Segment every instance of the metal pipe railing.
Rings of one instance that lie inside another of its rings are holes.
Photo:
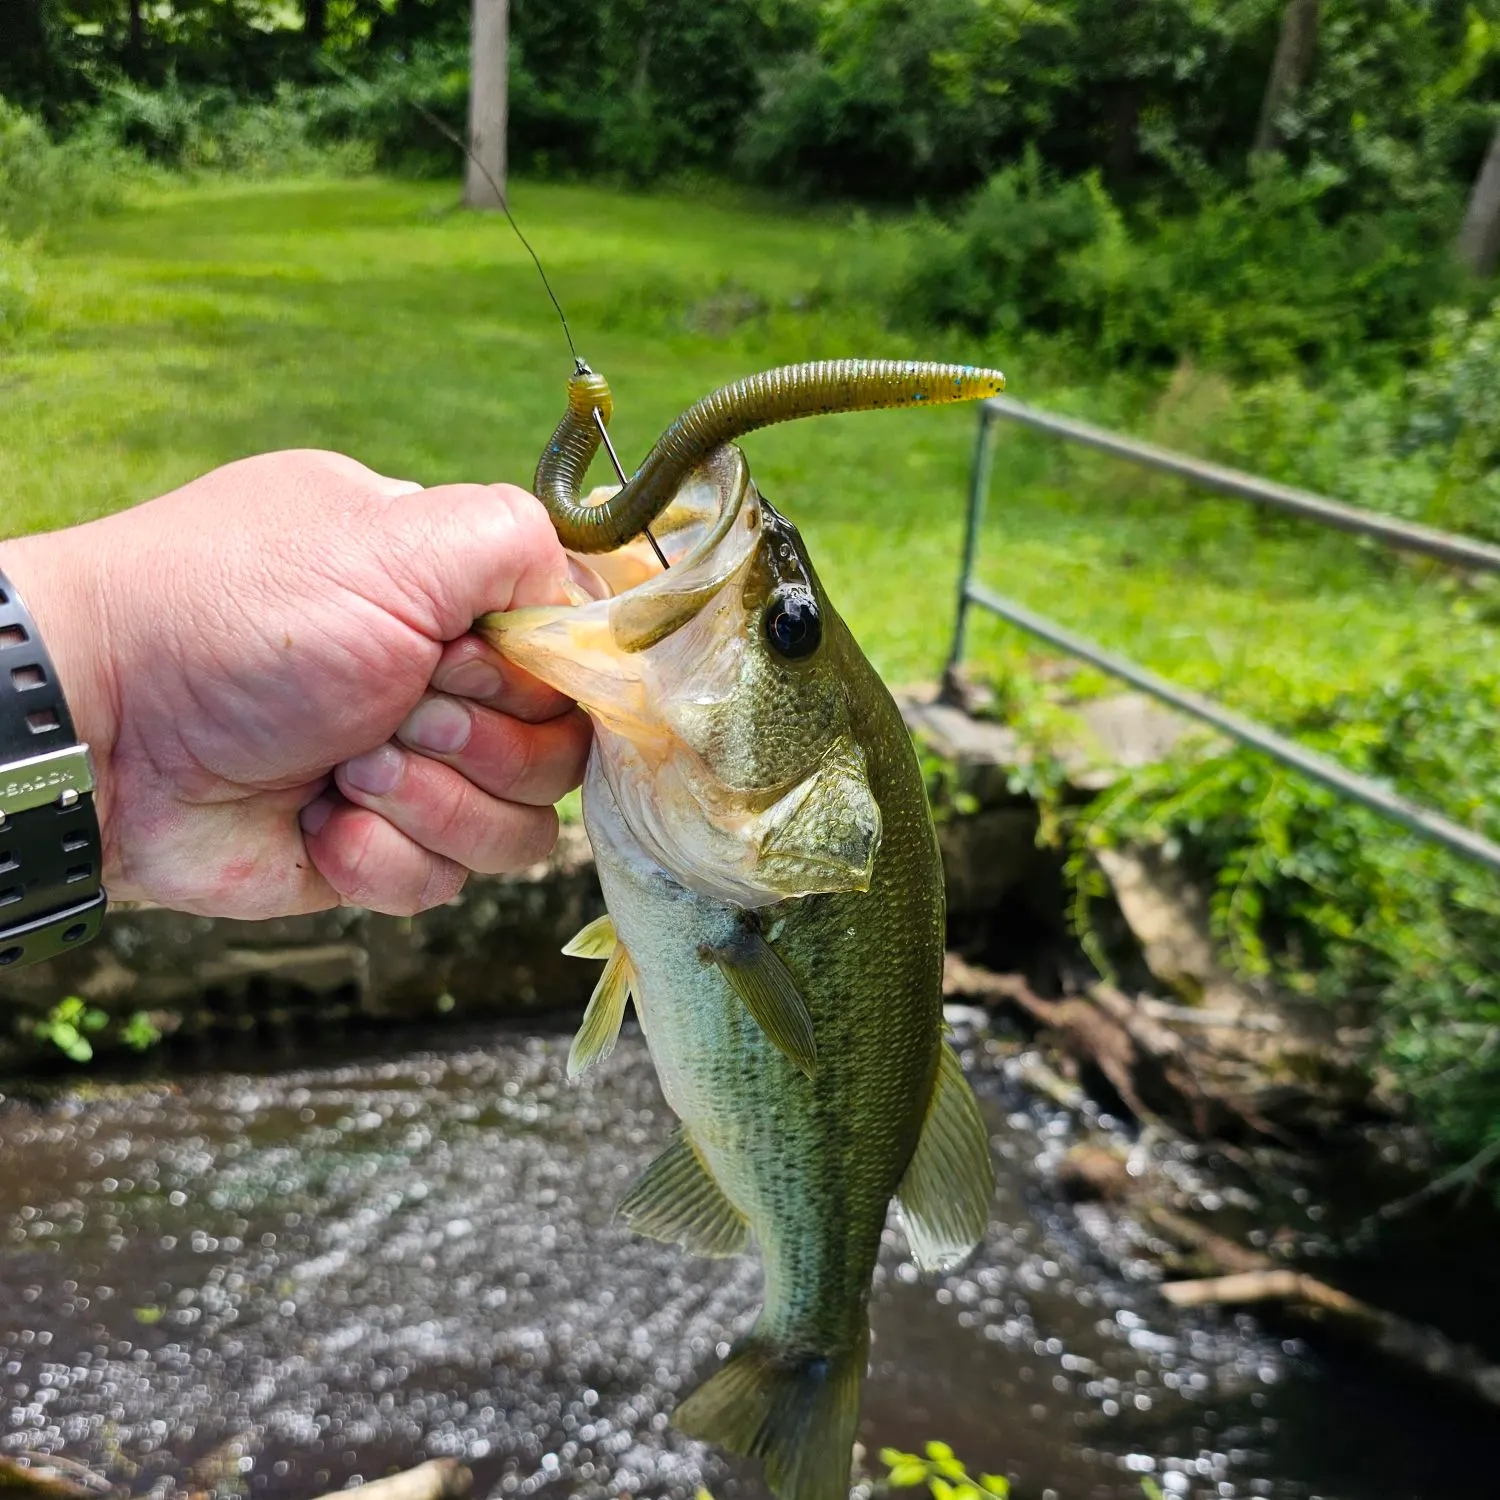
[[[1208,489],[1287,510],[1325,525],[1371,537],[1383,544],[1470,567],[1500,571],[1500,549],[1479,541],[1404,522],[1155,447],[1000,397],[985,402],[981,410],[968,498],[967,522],[954,635],[946,676],[953,681],[963,655],[969,607],[977,605],[1292,768],[1340,794],[1395,821],[1419,836],[1500,871],[1500,844],[1264,726],[1170,682],[973,580],[980,530],[993,467],[996,419],[1007,419],[1151,467],[1177,474]]]
[[[1177,475],[1199,487],[1292,513],[1326,526],[1368,536],[1395,549],[1423,554],[1456,566],[1500,572],[1500,546],[1394,518],[1129,438],[1076,420],[1041,411],[1007,397],[995,397],[986,401],[980,419],[999,417],[1155,469]]]

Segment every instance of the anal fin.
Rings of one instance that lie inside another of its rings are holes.
[[[720,1259],[742,1253],[748,1241],[749,1225],[743,1214],[731,1203],[698,1154],[685,1130],[679,1127],[667,1149],[653,1161],[620,1202],[618,1212],[633,1230],[647,1237],[681,1245],[691,1253]]]
[[[615,942],[571,1045],[567,1063],[567,1077],[575,1078],[590,1066],[608,1057],[614,1049],[623,1020],[626,1002],[634,982],[634,972],[628,953],[623,944]]]
[[[914,1260],[924,1271],[953,1269],[979,1244],[987,1227],[994,1180],[986,1129],[956,1053],[946,1040],[939,1041],[940,1063],[919,1142],[898,1189],[905,1230]]]
[[[816,1047],[812,1018],[792,976],[768,942],[758,932],[746,931],[733,944],[711,950],[714,961],[770,1041],[807,1077],[813,1078],[816,1070]]]

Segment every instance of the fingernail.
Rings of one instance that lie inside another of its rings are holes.
[[[576,558],[569,556],[568,563],[569,581],[588,599],[598,600],[608,597],[613,591],[596,570]],[[570,599],[562,602],[581,602]]]
[[[472,728],[471,716],[463,706],[449,698],[435,696],[427,698],[410,714],[396,734],[399,739],[416,749],[438,753],[452,753],[462,748],[468,741]]]
[[[301,810],[299,817],[299,823],[302,830],[307,836],[315,836],[327,822],[334,808],[333,798],[326,796],[320,796]]]
[[[379,476],[378,487],[383,496],[394,498],[421,491],[425,487],[416,482],[385,476]]]
[[[370,752],[345,762],[343,769],[344,778],[352,787],[371,795],[384,795],[394,790],[400,779],[402,768],[402,754],[395,746],[385,744]]]
[[[461,697],[480,699],[493,697],[499,692],[503,684],[501,673],[491,664],[483,661],[467,661],[459,664],[433,681],[433,686],[440,691]]]

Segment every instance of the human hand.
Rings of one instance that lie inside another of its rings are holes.
[[[497,874],[541,859],[557,837],[553,803],[580,779],[590,737],[586,717],[568,701],[501,659],[468,629],[484,611],[562,601],[568,562],[539,503],[513,486],[451,485],[422,490],[331,452],[293,451],[253,457],[217,470],[160,499],[70,530],[0,543],[0,563],[32,611],[57,668],[77,729],[95,755],[106,886],[113,900],[142,899],[202,914],[264,919],[347,903],[405,915],[452,899],[470,870]]]

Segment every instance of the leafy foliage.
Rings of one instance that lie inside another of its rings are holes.
[[[898,241],[899,269],[874,266],[877,279],[862,287],[845,278],[847,292],[893,309],[897,324],[991,335],[1030,330],[1061,336],[1109,365],[1172,365],[1189,358],[1243,375],[1298,369],[1382,369],[1426,344],[1434,308],[1465,293],[1446,251],[1447,221],[1405,210],[1330,218],[1324,208],[1340,181],[1331,171],[1296,172],[1274,159],[1243,187],[1212,186],[1190,211],[1126,213],[1111,197],[1097,171],[1069,180],[1048,170],[1034,149],[996,175],[952,215]]]
[[[1098,169],[1118,201],[1201,198],[1209,184],[1241,186],[1284,0],[930,0],[919,6],[892,0],[609,0],[581,7],[515,0],[511,9],[513,158],[533,169],[644,177],[708,167],[815,194],[901,201],[945,199],[974,189],[1034,146],[1051,169],[1070,179]],[[405,74],[413,98],[431,97],[434,56],[463,71],[469,0],[343,0],[320,7],[321,27],[308,28],[309,7],[268,0],[184,0],[132,10],[128,0],[11,0],[0,12],[0,91],[67,123],[119,78],[147,88],[227,89],[240,98],[271,99],[289,86],[327,84],[326,59],[373,81],[388,107],[399,99]],[[1315,72],[1281,123],[1294,169],[1329,173],[1339,184],[1333,212],[1398,210],[1449,215],[1486,149],[1500,64],[1500,0],[1324,0]],[[376,132],[388,152],[450,162],[408,110],[398,144],[389,107]]]
[[[90,133],[159,165],[185,171],[227,171],[251,177],[368,170],[374,164],[376,131],[368,128],[357,134],[328,129],[326,122],[334,103],[328,92],[282,86],[270,99],[244,98],[221,86],[186,88],[174,74],[161,87],[146,89],[124,80],[109,83],[90,119]]]
[[[38,1043],[54,1047],[70,1060],[81,1065],[93,1059],[93,1046],[88,1037],[108,1025],[108,1015],[76,996],[68,996],[58,1002],[44,1018],[36,1023],[33,1034]]]
[[[1453,1149],[1469,1153],[1496,1138],[1500,1123],[1492,1103],[1500,1093],[1500,874],[1404,833],[1389,821],[1248,751],[1236,750],[1204,759],[1176,761],[1136,774],[1084,810],[1073,830],[1075,869],[1087,898],[1086,852],[1123,841],[1154,844],[1210,890],[1214,928],[1242,972],[1336,1005],[1353,1005],[1376,1031],[1390,1076]],[[1424,668],[1356,698],[1332,696],[1319,707],[1304,707],[1288,726],[1302,742],[1494,839],[1500,839],[1500,672],[1491,661],[1441,675]]]
[[[927,1443],[922,1456],[891,1448],[881,1449],[880,1460],[888,1469],[888,1484],[895,1490],[925,1485],[934,1500],[1007,1500],[1011,1487],[1005,1477],[987,1474],[972,1478],[948,1444],[934,1440]]]
[[[0,233],[21,241],[42,232],[66,217],[92,214],[113,206],[120,197],[121,163],[102,140],[93,133],[60,143],[53,140],[39,119],[0,98]]]
[[[32,1036],[41,1046],[54,1048],[74,1063],[81,1065],[91,1062],[95,1055],[94,1042],[89,1038],[98,1036],[111,1025],[109,1014],[77,996],[67,996],[54,1005],[46,1016],[33,1025]],[[120,1044],[134,1052],[146,1052],[161,1042],[164,1035],[147,1012],[134,1012],[119,1025],[116,1035]]]

